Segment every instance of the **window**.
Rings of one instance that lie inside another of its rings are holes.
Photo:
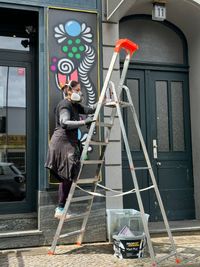
[[[0,184],[0,192],[7,192],[7,195],[2,193],[2,196],[6,196],[6,198],[1,197],[1,201],[10,201],[23,200],[25,196],[25,181],[26,163],[25,159],[26,151],[26,68],[19,66],[20,67],[8,66],[0,66],[0,171],[1,175]]]

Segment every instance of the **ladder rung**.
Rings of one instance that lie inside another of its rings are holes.
[[[65,221],[69,221],[79,219],[85,217],[89,215],[89,212],[84,212],[84,213],[72,215],[69,217],[68,218],[66,217]]]
[[[106,146],[108,143],[109,142],[97,141],[91,140],[89,143],[89,144],[94,145]]]
[[[109,101],[111,102],[107,102],[105,105],[105,107],[115,108],[117,104],[117,102],[113,101]],[[122,107],[132,106],[131,105],[129,102],[119,101],[119,105]]]
[[[140,170],[153,169],[151,167],[135,167],[134,170]]]
[[[128,102],[120,101],[119,103],[121,107],[127,107],[132,105]]]
[[[82,160],[81,163],[84,164],[88,165],[91,164],[89,165],[94,164],[101,164],[105,161],[103,160]]]
[[[79,234],[84,232],[84,230],[79,230],[75,231],[68,233],[60,235],[59,238],[62,238],[70,236]]]
[[[98,179],[100,178],[81,178],[83,179],[79,179],[77,182],[77,184],[87,184],[94,183],[100,180]]]
[[[93,199],[93,196],[82,196],[80,197],[76,197],[71,199],[71,202],[78,202],[82,201],[89,200]]]
[[[115,108],[116,106],[116,102],[114,101],[111,101],[107,102],[103,105],[106,107]]]
[[[109,123],[99,122],[97,120],[96,124],[97,126],[110,128],[114,125]]]

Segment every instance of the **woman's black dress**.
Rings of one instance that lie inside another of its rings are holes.
[[[56,108],[56,127],[50,141],[47,155],[47,159],[45,165],[46,168],[50,169],[51,173],[60,181],[67,179],[72,180],[76,179],[79,171],[80,163],[80,147],[78,139],[78,127],[75,129],[69,129],[66,127],[60,125],[60,113],[63,109],[67,109],[70,114],[70,121],[79,121],[80,119],[79,114],[90,114],[94,113],[94,109],[77,103],[73,103],[66,99],[62,99],[59,103]]]

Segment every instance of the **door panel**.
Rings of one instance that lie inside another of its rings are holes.
[[[127,77],[127,84],[132,92],[134,89],[135,83],[130,84],[129,79],[138,79],[138,74],[140,77],[140,82],[139,109],[141,114],[140,119],[141,126],[150,159],[167,214],[170,220],[189,219],[194,218],[193,180],[192,171],[191,146],[190,135],[190,124],[189,105],[188,86],[187,73],[181,73],[146,70],[129,70]],[[143,200],[146,210],[150,215],[152,221],[157,221],[161,219],[159,207],[153,191],[142,193]],[[124,181],[124,189],[130,189],[128,179],[132,179],[130,174],[127,174],[128,165],[125,152],[123,152],[123,177],[126,177],[126,181]],[[133,146],[132,151],[133,159],[136,165],[140,163],[146,165],[142,158],[142,152],[137,150]],[[135,197],[128,195],[124,200],[124,207],[137,208]],[[147,186],[151,184],[147,173],[143,172],[142,176],[138,177],[138,180]],[[132,124],[131,118],[125,121],[128,132],[135,131],[133,127],[130,129],[130,124]],[[131,135],[129,132],[129,140],[133,138],[136,134]],[[128,118],[127,111],[126,110],[123,117]]]
[[[146,116],[145,93],[145,75],[144,71],[136,70],[132,76],[132,72],[128,72],[127,75],[126,83],[129,88],[131,88],[130,92],[138,117],[145,142],[146,142],[146,131],[147,133],[146,124]],[[135,126],[132,119],[132,114],[129,109],[125,109],[123,114],[124,116],[124,120],[131,151],[132,156],[134,160],[135,167],[142,167],[145,165],[144,156],[142,152],[138,136],[136,130]],[[129,190],[134,187],[133,182],[131,175],[126,153],[124,146],[122,144],[122,154],[123,176],[123,184],[124,190]],[[135,194],[129,195],[124,195],[124,207],[129,208],[133,208],[138,209],[138,205],[137,200]],[[148,176],[146,170],[137,170],[138,183],[140,188],[144,188],[148,186]],[[149,210],[149,193],[146,191],[142,193],[142,197],[145,208],[145,210]]]
[[[192,165],[190,134],[189,98],[188,93],[188,86],[187,73],[162,72],[156,71],[149,71],[149,91],[154,101],[149,103],[151,112],[148,121],[153,123],[154,126],[151,133],[152,138],[157,140],[157,149],[158,155],[157,159],[152,158],[152,164],[156,172],[156,176],[159,188],[169,220],[190,219],[194,218],[194,203],[193,188]],[[161,218],[157,203],[154,196],[150,195],[153,201],[150,201],[151,204],[150,211],[155,221]]]

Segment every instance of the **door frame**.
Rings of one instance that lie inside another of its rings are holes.
[[[33,41],[29,51],[21,51],[6,49],[0,49],[0,66],[18,67],[22,67],[26,68],[26,154],[26,160],[25,158],[26,166],[27,183],[26,188],[26,196],[25,200],[20,201],[6,202],[0,202],[0,214],[18,213],[25,212],[31,212],[36,210],[37,204],[37,196],[36,191],[38,184],[38,179],[37,152],[38,134],[35,129],[38,129],[38,115],[37,111],[38,103],[38,92],[35,90],[38,83],[36,77],[36,70],[35,72],[37,50],[35,46],[37,42]],[[27,35],[15,25],[12,31],[17,32],[19,36],[26,39]],[[4,32],[0,32],[1,36],[6,36],[4,28]]]
[[[12,61],[10,60],[0,60],[0,65],[7,67],[24,67],[26,70],[26,129],[26,151],[25,155],[26,173],[26,196],[25,200],[20,201],[6,202],[0,202],[0,214],[11,213],[30,212],[35,210],[36,206],[36,196],[37,178],[36,180],[37,174],[37,167],[35,162],[37,162],[36,158],[36,132],[32,129],[37,129],[36,125],[37,119],[33,120],[33,114],[35,114],[35,102],[34,104],[35,97],[33,94],[32,72],[31,67],[31,62],[26,60],[26,55],[23,62],[21,57],[21,61],[16,61],[19,55]],[[0,56],[1,58],[1,51]],[[12,55],[13,57],[13,52]]]

